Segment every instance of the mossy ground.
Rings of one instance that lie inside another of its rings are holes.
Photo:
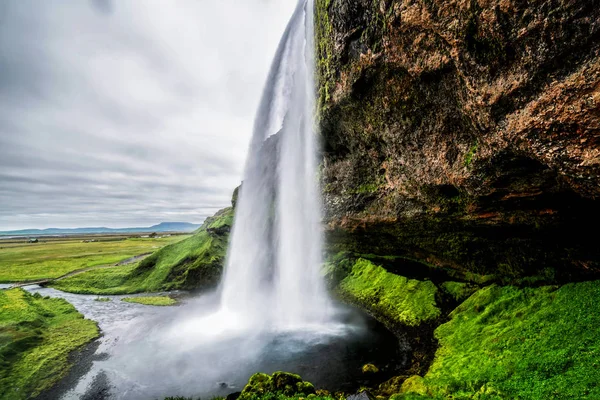
[[[0,291],[0,399],[15,400],[34,397],[61,379],[71,369],[67,355],[98,336],[98,328],[93,321],[85,319],[69,303],[62,299],[53,299],[31,294],[20,289]]]
[[[228,232],[233,220],[233,209],[229,208],[220,211],[213,217],[207,219],[201,228],[193,235],[184,240],[162,248],[136,265],[94,270],[87,272],[52,283],[53,288],[69,292],[87,294],[125,294],[145,292],[156,292],[180,289],[195,289],[213,286],[217,283],[220,276],[227,247]]]
[[[440,316],[441,310],[437,307],[435,298],[438,288],[430,281],[422,281],[414,279],[410,279],[391,273],[367,260],[358,258],[352,266],[348,274],[339,284],[337,290],[340,295],[360,305],[374,315],[385,320],[413,327],[434,320]]]
[[[600,323],[600,314],[595,311],[600,300],[600,281],[567,284],[561,287],[549,286],[534,288],[522,288],[493,285],[479,290],[453,311],[448,322],[439,326],[434,332],[439,344],[434,361],[424,377],[414,376],[402,383],[401,394],[393,397],[398,400],[408,398],[499,399],[565,399],[600,398],[600,334],[597,328]]]
[[[446,396],[451,394],[456,398],[466,398],[467,394],[477,392],[485,393],[488,398],[555,399],[600,398],[600,330],[600,313],[595,312],[600,301],[600,281],[569,284],[561,287],[524,288],[491,286],[478,291],[454,311],[449,322],[440,326],[435,333],[441,345],[434,362],[425,378],[425,383],[433,388],[433,392]]]
[[[135,297],[123,298],[122,301],[146,305],[157,306],[171,306],[177,304],[176,300],[168,296],[146,296],[142,297]]]
[[[396,392],[394,399],[432,398],[476,399],[563,399],[600,398],[600,330],[600,313],[594,312],[600,302],[600,281],[592,281],[555,286],[525,287],[492,285],[480,289],[471,283],[448,281],[435,283],[406,278],[392,273],[368,260],[344,258],[348,253],[334,256],[327,269],[328,276],[343,299],[361,307],[389,326],[403,326],[410,336],[419,334],[421,327],[432,329],[438,345],[424,349],[432,352],[433,361],[411,378],[400,377],[374,389],[374,393],[387,397]],[[385,265],[386,258],[380,258]],[[417,346],[412,351],[420,351]]]

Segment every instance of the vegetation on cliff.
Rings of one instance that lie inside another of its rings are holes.
[[[51,285],[58,289],[74,293],[93,294],[124,294],[144,292],[156,292],[180,289],[191,289],[208,288],[216,285],[221,274],[227,247],[228,235],[233,219],[233,208],[227,208],[206,219],[203,225],[191,237],[160,249],[136,265],[93,270],[55,282]]]
[[[0,291],[0,399],[14,400],[32,398],[49,388],[67,374],[71,366],[68,358],[69,354],[98,336],[98,328],[93,321],[85,319],[66,300],[47,298],[32,294],[20,289]]]

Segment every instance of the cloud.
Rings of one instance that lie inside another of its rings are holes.
[[[228,205],[232,190],[239,184],[257,105],[275,48],[295,5],[295,0],[219,0],[181,0],[165,2],[92,0],[88,2],[56,0],[8,0],[4,2],[0,22],[0,230],[35,227],[104,225],[117,227],[150,224],[167,220],[201,221],[217,209]]]

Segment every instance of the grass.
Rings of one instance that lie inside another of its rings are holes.
[[[126,265],[110,268],[94,269],[65,279],[53,282],[51,286],[57,289],[73,293],[103,295],[112,294],[126,294],[138,292],[140,288],[136,280],[128,280],[129,276],[137,265]]]
[[[150,296],[146,297],[135,297],[123,298],[122,301],[146,305],[157,306],[171,306],[177,304],[176,300],[168,296]]]
[[[76,270],[96,266],[114,264],[125,259],[153,251],[166,245],[180,241],[189,236],[182,235],[155,239],[151,238],[130,238],[118,240],[102,240],[84,243],[81,238],[42,241],[38,243],[27,243],[23,241],[15,243],[0,241],[0,283],[28,281],[50,278],[56,278]]]
[[[359,304],[369,312],[384,320],[411,326],[417,326],[424,322],[433,320],[440,316],[440,310],[436,304],[435,297],[438,289],[432,282],[409,279],[389,272],[365,259],[358,259],[351,268],[350,272],[340,283],[337,290],[344,297]]]
[[[450,321],[438,327],[435,332],[440,345],[431,368],[424,377],[414,377],[412,382],[413,390],[403,386],[407,393],[413,392],[424,393],[437,398],[470,399],[565,399],[600,398],[600,314],[597,307],[600,302],[600,281],[595,282],[573,283],[558,288],[554,287],[526,288],[490,286],[476,292],[450,314]]]
[[[207,219],[201,228],[192,236],[162,248],[136,265],[131,265],[109,268],[92,270],[51,283],[53,288],[74,293],[103,295],[114,294],[128,294],[146,292],[158,292],[179,289],[194,289],[213,286],[217,284],[220,277],[227,247],[228,231],[233,219],[233,209],[228,208]]]
[[[85,319],[66,300],[46,298],[38,295],[32,295],[20,289],[0,291],[0,399],[18,400],[34,397],[64,377],[70,368],[68,357],[69,353],[79,348],[98,336],[98,328],[93,321]]]

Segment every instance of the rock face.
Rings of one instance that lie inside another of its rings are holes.
[[[459,278],[472,279],[473,273],[501,280],[557,281],[599,276],[600,247],[594,232],[600,221],[600,98],[600,9],[593,1],[439,0],[316,0],[316,20],[319,84],[319,110],[324,147],[322,177],[331,250],[404,257],[447,270]]]

